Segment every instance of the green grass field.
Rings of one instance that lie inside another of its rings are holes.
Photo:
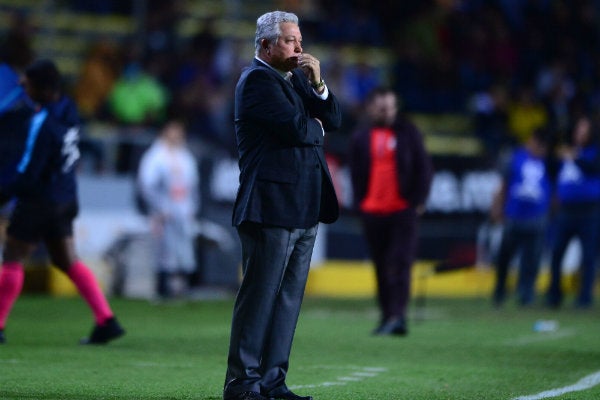
[[[306,298],[293,347],[288,383],[298,394],[312,394],[316,400],[469,399],[510,399],[574,385],[593,387],[552,398],[565,399],[599,399],[598,376],[579,382],[583,378],[600,372],[600,335],[598,310],[578,311],[567,308],[555,312],[541,308],[521,309],[511,306],[501,310],[492,309],[487,299],[429,299],[425,308],[413,311],[408,337],[374,337],[369,334],[377,319],[377,311],[372,300],[342,300]],[[0,399],[127,399],[220,399],[224,376],[232,300],[156,305],[143,301],[112,299],[113,308],[128,331],[126,336],[106,346],[88,347],[77,345],[78,339],[90,331],[93,319],[80,298],[59,298],[25,295],[16,303],[6,331],[8,342],[0,347]],[[534,322],[540,319],[554,319],[561,325],[556,332],[533,332]]]

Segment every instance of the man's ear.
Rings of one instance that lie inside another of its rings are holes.
[[[268,54],[270,54],[269,45],[269,41],[266,39],[262,39],[261,42],[261,48]]]

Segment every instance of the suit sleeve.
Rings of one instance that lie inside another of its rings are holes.
[[[328,97],[324,100],[316,95],[306,79],[301,78],[296,80],[297,84],[302,84],[301,90],[301,94],[305,99],[310,116],[318,118],[322,121],[325,132],[329,132],[337,130],[341,127],[342,116],[338,100],[329,87],[328,90]],[[302,77],[304,76],[303,72],[299,72],[298,75]]]
[[[242,124],[246,121],[252,121],[262,127],[271,135],[275,136],[281,141],[293,146],[302,145],[312,146],[323,144],[323,136],[320,124],[313,118],[308,117],[294,102],[295,101],[292,91],[286,92],[279,81],[267,71],[260,69],[253,69],[248,75],[238,86],[236,96],[242,100],[238,103],[245,105],[238,112],[238,123]]]
[[[369,174],[369,170],[370,166],[368,157],[369,149],[367,141],[364,139],[367,132],[362,129],[358,129],[352,134],[349,148],[350,170],[353,193],[353,206],[356,211],[359,209],[360,203],[366,194],[367,188],[367,178]]]

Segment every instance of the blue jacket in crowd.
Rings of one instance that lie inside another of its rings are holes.
[[[504,212],[506,217],[518,220],[527,220],[541,218],[546,216],[550,206],[552,193],[552,185],[551,180],[545,160],[534,156],[525,148],[521,148],[516,150],[506,171],[504,177],[507,187],[505,206]]]
[[[559,200],[564,204],[579,203],[588,203],[600,201],[600,154],[598,146],[594,144],[590,144],[579,151],[577,159],[572,161],[562,161],[559,171],[557,182],[557,192]]]

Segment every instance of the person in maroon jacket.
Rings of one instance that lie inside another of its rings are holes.
[[[408,331],[406,317],[410,294],[411,269],[416,253],[418,238],[418,218],[424,211],[431,183],[433,170],[431,159],[425,149],[421,133],[414,124],[398,112],[398,97],[391,89],[380,87],[373,90],[366,99],[367,124],[358,128],[352,137],[350,149],[350,164],[355,206],[360,214],[369,251],[375,266],[378,289],[378,302],[381,314],[381,321],[373,334],[382,335],[406,335]]]

